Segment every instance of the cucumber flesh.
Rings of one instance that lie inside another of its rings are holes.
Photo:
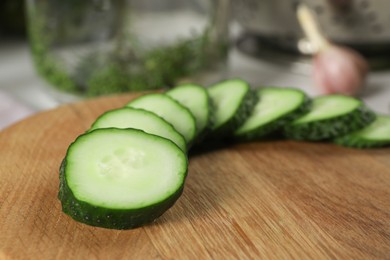
[[[365,106],[365,104],[359,100],[349,96],[333,95],[323,96],[313,99],[311,110],[303,116],[286,125],[284,129],[285,134],[288,138],[300,140],[317,140],[332,139],[362,128],[366,126],[375,120],[375,114]]]
[[[232,134],[250,115],[258,99],[257,95],[253,93],[247,83],[239,79],[235,79],[231,80],[228,80],[221,82],[209,87],[208,91],[213,105],[213,123],[211,137],[218,138],[226,137]]]
[[[172,141],[177,145],[184,151],[187,151],[187,147],[186,142],[183,136],[176,131],[172,125],[154,113],[141,109],[127,107],[108,111],[106,112],[96,119],[96,120],[92,125],[89,131],[101,128],[109,128],[113,127],[118,128],[132,128],[142,130],[148,133],[160,136],[168,139]]]
[[[302,115],[308,111],[308,104],[310,103],[305,93],[297,89],[287,88],[265,87],[257,90],[256,93],[258,95],[259,99],[249,118],[236,130],[234,134],[236,138],[249,140],[263,137],[270,133],[283,127],[287,123]]]
[[[322,120],[335,117],[340,115],[349,113],[361,105],[361,101],[357,100],[357,99],[345,96],[334,95],[332,96],[324,96],[316,98],[313,104],[312,110],[310,112],[296,120],[293,124],[307,123],[308,122]]]
[[[187,172],[187,158],[184,152],[172,142],[164,138],[146,133],[140,130],[132,129],[125,129],[108,128],[94,130],[80,136],[69,147],[60,172],[60,187],[59,198],[62,203],[63,211],[76,220],[90,225],[118,229],[127,229],[137,227],[150,222],[162,214],[173,205],[182,192]]]
[[[206,130],[206,127],[210,126],[210,99],[208,93],[206,89],[198,85],[191,84],[187,84],[178,86],[165,93],[177,101],[181,104],[189,109],[196,119],[197,135],[199,135]]]
[[[158,93],[154,93],[152,94],[147,94],[133,100],[125,106],[142,109],[152,112],[161,117],[171,124],[185,139],[188,145],[195,139],[196,133],[196,127],[195,118],[189,110],[167,95]]]
[[[390,116],[386,115],[378,115],[375,121],[362,129],[346,135],[335,139],[335,143],[345,146],[349,147],[362,148],[368,148],[388,146],[390,145]]]

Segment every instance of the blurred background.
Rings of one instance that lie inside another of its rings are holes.
[[[244,0],[239,1],[219,0],[84,0],[1,0],[0,5],[0,130],[35,113],[54,108],[60,105],[93,97],[169,87],[186,82],[192,82],[207,86],[219,80],[238,77],[248,81],[254,88],[264,86],[284,86],[300,88],[312,96],[322,94],[323,90],[313,81],[312,74],[315,67],[311,61],[317,50],[306,38],[296,16],[296,6],[302,2],[311,9],[325,37],[333,43],[348,48],[360,54],[369,65],[370,70],[364,82],[364,88],[356,94],[374,110],[381,113],[390,113],[390,3],[385,0],[308,0],[304,1]]]

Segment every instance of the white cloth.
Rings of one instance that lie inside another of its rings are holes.
[[[35,113],[34,109],[30,108],[23,104],[19,102],[14,98],[3,91],[0,91],[0,130],[5,128],[6,127]]]

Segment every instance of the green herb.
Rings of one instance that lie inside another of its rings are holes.
[[[90,76],[87,82],[87,87],[86,95],[93,96],[132,91],[148,90],[174,86],[177,80],[190,75],[207,67],[207,59],[203,50],[204,42],[201,37],[189,40],[183,40],[172,46],[154,49],[150,51],[136,61],[128,62],[121,57],[111,58],[107,65],[95,70]],[[93,66],[91,61],[89,66],[87,61],[79,70],[83,72],[83,67]],[[91,55],[95,57],[98,55]]]
[[[28,30],[30,41],[30,46],[33,59],[38,73],[45,78],[50,83],[60,89],[65,91],[72,92],[76,91],[77,87],[71,78],[61,66],[59,62],[52,57],[49,52],[50,45],[52,41],[51,34],[47,32],[45,28],[47,24],[45,18],[46,6],[42,4],[41,9],[35,8],[30,4],[26,6],[28,7],[27,12],[30,17],[33,17],[28,24]]]
[[[32,54],[38,73],[55,87],[61,90],[87,96],[94,96],[133,91],[155,89],[174,86],[181,79],[192,75],[202,70],[211,68],[225,56],[227,51],[226,46],[211,46],[207,31],[202,35],[195,35],[189,39],[181,39],[172,45],[146,50],[132,38],[124,36],[122,31],[117,36],[120,42],[115,50],[103,52],[93,51],[87,55],[83,55],[70,69],[65,67],[62,60],[53,53],[53,49],[56,43],[64,41],[65,36],[47,28],[50,7],[48,1],[37,6],[29,6],[28,13],[31,18],[29,24],[29,31]],[[65,27],[61,29],[68,31]]]

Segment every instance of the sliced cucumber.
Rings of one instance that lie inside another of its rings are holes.
[[[181,195],[187,173],[187,158],[184,152],[172,142],[164,138],[146,133],[140,130],[132,129],[125,129],[107,128],[94,130],[80,136],[69,147],[60,171],[60,190],[58,196],[62,203],[63,211],[77,221],[94,226],[117,229],[128,229],[137,227],[153,221],[171,207]]]
[[[172,141],[177,145],[184,151],[187,152],[187,147],[186,142],[183,136],[176,131],[172,125],[154,113],[141,109],[127,107],[108,111],[106,112],[99,117],[97,119],[92,125],[89,131],[101,128],[109,128],[113,127],[118,128],[132,128],[142,130],[148,133],[160,136],[168,139]]]
[[[196,133],[196,126],[195,119],[191,112],[186,108],[170,97],[164,94],[156,93],[151,94],[147,94],[133,100],[126,105],[128,107],[138,108],[146,110],[154,113],[161,117],[173,125],[173,126],[185,139],[188,145],[195,139]]]
[[[335,143],[345,146],[349,147],[362,148],[370,148],[388,146],[390,145],[390,115],[378,115],[375,121],[362,129],[346,135],[335,139]]]
[[[234,132],[235,138],[249,140],[260,138],[265,136],[276,130],[280,129],[287,123],[301,116],[309,110],[309,100],[304,92],[297,89],[287,88],[266,87],[258,89],[255,93],[258,95],[259,99],[252,113],[242,125]]]
[[[189,84],[177,86],[165,93],[177,101],[181,104],[189,109],[196,119],[197,135],[201,135],[206,129],[206,128],[211,126],[210,123],[211,114],[210,99],[207,90],[199,85]]]
[[[252,91],[247,83],[239,79],[235,79],[231,80],[227,80],[209,87],[208,91],[212,101],[213,109],[213,117],[214,123],[212,127],[212,131],[211,136],[215,138],[222,138],[231,135],[248,117],[252,111],[259,97]]]
[[[338,137],[362,128],[375,120],[375,114],[371,111],[359,100],[349,96],[333,95],[323,96],[313,99],[312,107],[310,112],[288,124],[285,128],[285,133],[287,137],[299,140],[320,140]]]

